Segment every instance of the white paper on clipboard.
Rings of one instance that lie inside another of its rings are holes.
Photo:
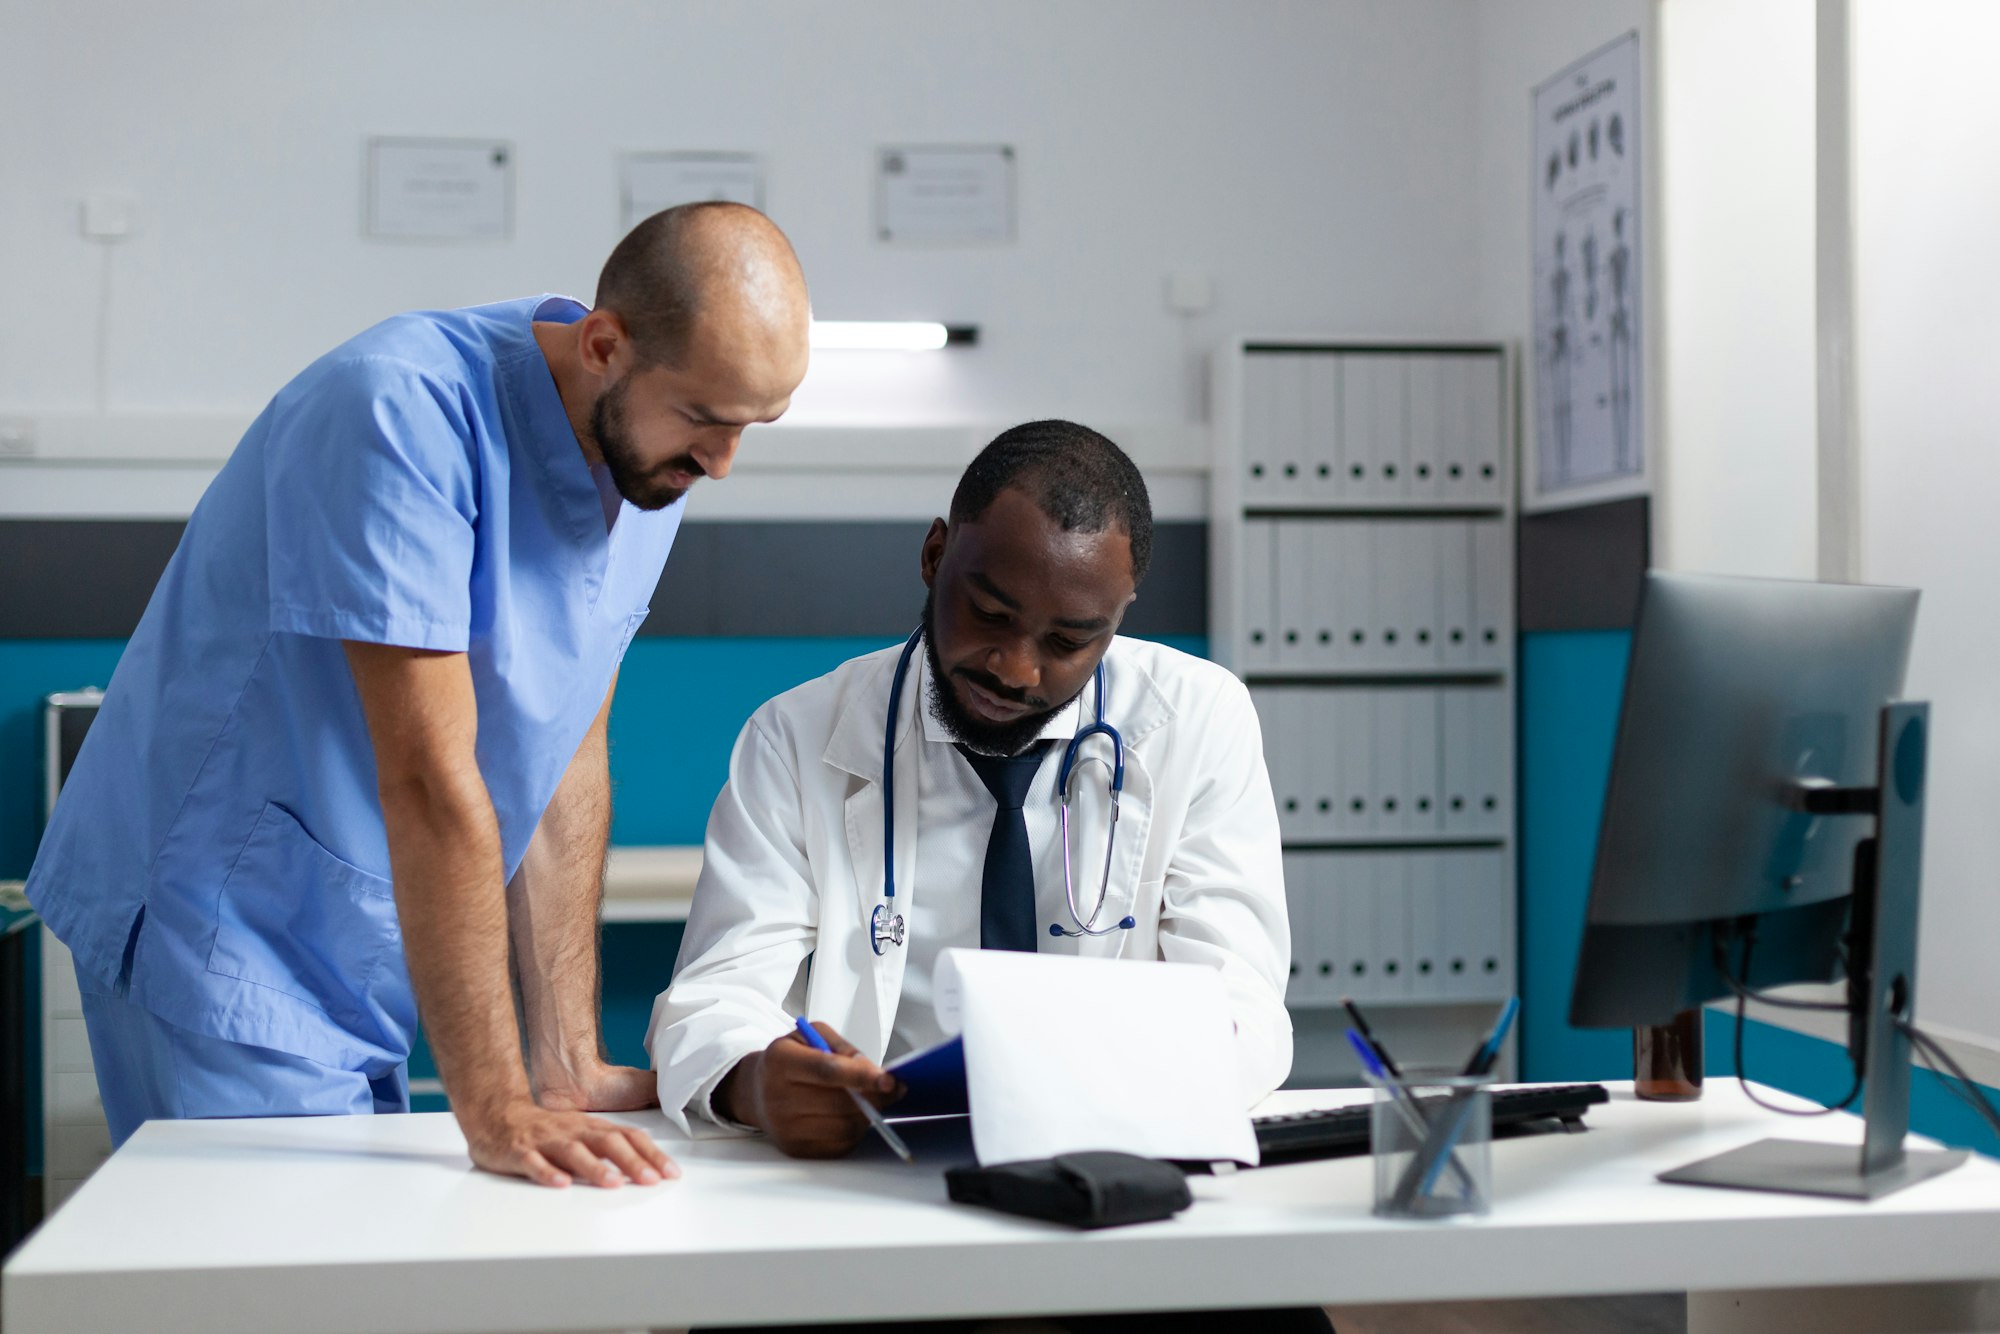
[[[1093,959],[1003,951],[953,949],[940,956],[933,990],[940,1025],[963,1034],[974,1149],[981,1164],[1044,1158],[1063,1153],[1107,1149],[1162,1159],[1257,1163],[1258,1149],[1239,1086],[1227,992],[1220,973],[1206,965]]]

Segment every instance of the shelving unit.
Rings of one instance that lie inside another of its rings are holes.
[[[1344,995],[1387,1013],[1380,1023],[1405,1063],[1461,1060],[1499,1002],[1515,990],[1513,365],[1504,345],[1247,338],[1228,343],[1216,361],[1216,445],[1211,487],[1211,650],[1249,684],[1258,709],[1283,834],[1294,951],[1288,998],[1298,1036],[1293,1082],[1351,1081],[1357,1073],[1337,1004]]]

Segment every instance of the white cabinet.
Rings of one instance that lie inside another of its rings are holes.
[[[1315,1056],[1312,1035],[1339,1037],[1341,997],[1390,1010],[1389,1025],[1402,1031],[1431,1026],[1418,1046],[1448,1051],[1453,1031],[1474,1039],[1515,986],[1513,359],[1503,345],[1238,338],[1218,356],[1212,507],[1211,641],[1218,656],[1252,686],[1280,808],[1295,965],[1288,996],[1302,1040],[1295,1078],[1325,1079],[1352,1071],[1343,1041]]]

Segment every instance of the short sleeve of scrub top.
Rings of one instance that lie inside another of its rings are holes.
[[[477,492],[468,415],[446,384],[410,364],[386,357],[359,357],[322,366],[316,382],[279,409],[267,447],[267,496],[315,497],[311,505],[266,503],[270,628],[275,631],[444,651],[466,651],[470,641],[470,584],[474,559]]]

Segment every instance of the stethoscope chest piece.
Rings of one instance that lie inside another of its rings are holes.
[[[886,902],[875,906],[871,916],[871,947],[876,955],[884,955],[886,945],[903,946],[905,939],[905,921],[902,914],[892,912]]]

